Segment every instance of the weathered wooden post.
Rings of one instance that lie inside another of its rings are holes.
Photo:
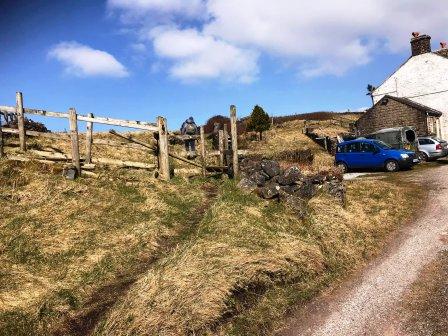
[[[233,155],[233,172],[235,177],[238,177],[239,173],[238,151],[237,132],[237,123],[236,108],[233,104],[230,107],[231,134],[232,151]]]
[[[93,135],[93,122],[89,121],[86,124],[86,146],[85,163],[90,164],[91,162],[92,151]],[[93,118],[93,114],[89,113],[87,116],[90,118]]]
[[[4,156],[4,142],[3,138],[2,123],[2,115],[0,112],[0,158]]]
[[[166,119],[162,117],[157,117],[157,123],[159,131],[158,138],[158,156],[159,170],[160,178],[167,181],[170,180],[169,158],[168,145],[168,137],[167,124]]]
[[[77,118],[77,114],[75,109],[70,107],[69,112],[69,120],[70,134],[71,140],[72,158],[72,162],[75,167],[77,171],[78,176],[80,175],[81,171],[80,161],[79,146],[79,138],[78,133]]]
[[[228,132],[228,126],[226,122],[223,126],[224,138],[224,149],[227,150],[229,149]]]
[[[224,166],[224,132],[223,130],[219,130],[218,133],[218,141],[219,159],[219,166]]]
[[[204,126],[201,126],[200,129],[200,142],[201,148],[202,166],[202,174],[205,178],[206,174],[206,156],[205,139],[205,135]]]
[[[22,151],[26,151],[26,141],[25,124],[24,117],[23,100],[23,96],[21,92],[16,92],[16,113],[18,121],[19,140],[20,144],[20,150]]]

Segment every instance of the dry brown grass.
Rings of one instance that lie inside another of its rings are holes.
[[[264,140],[251,142],[249,146],[249,150],[251,153],[263,155],[269,157],[273,157],[277,153],[286,150],[297,150],[310,149],[314,155],[314,163],[310,166],[301,166],[305,171],[312,172],[316,172],[322,170],[329,170],[333,165],[333,157],[302,133],[304,122],[300,120],[287,122],[273,127],[264,134]]]
[[[162,335],[211,334],[250,335],[272,334],[290,307],[310,297],[333,280],[360,266],[373,254],[377,252],[387,234],[403,221],[413,211],[408,200],[416,195],[411,185],[400,189],[394,181],[361,181],[349,183],[348,206],[344,209],[327,196],[321,195],[310,202],[311,217],[304,221],[299,220],[280,204],[266,203],[256,198],[242,194],[230,182],[224,185],[221,197],[210,210],[200,225],[195,239],[182,246],[143,276],[111,311],[106,320],[97,329],[97,335]]]
[[[19,329],[9,329],[17,325],[17,316],[24,316],[19,320],[37,333],[47,334],[48,330],[53,330],[86,307],[82,307],[98,289],[113,282],[117,275],[124,274],[156,255],[165,242],[173,239],[180,234],[187,224],[185,220],[189,213],[204,197],[199,189],[176,184],[168,185],[149,178],[148,172],[135,172],[126,177],[124,172],[109,172],[109,177],[100,179],[79,179],[74,182],[65,180],[58,172],[52,173],[51,167],[35,163],[14,163],[0,160],[0,196],[2,203],[0,226],[0,312],[0,331],[11,330],[20,334]],[[140,187],[132,186],[126,179],[139,183]],[[121,175],[120,179],[115,178],[117,174]]]

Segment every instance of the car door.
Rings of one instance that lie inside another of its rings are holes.
[[[359,142],[354,142],[346,144],[345,149],[345,154],[346,162],[349,168],[360,168],[359,147]]]
[[[370,142],[359,142],[359,152],[358,156],[359,164],[359,168],[375,168],[382,167],[383,163],[383,159],[378,148]]]

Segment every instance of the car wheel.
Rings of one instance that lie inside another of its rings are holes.
[[[393,160],[388,160],[387,162],[386,160],[385,167],[386,171],[391,172],[395,172],[399,170],[399,166],[397,161]]]
[[[429,158],[427,154],[423,152],[419,151],[421,152],[418,152],[418,158],[419,158],[421,162],[425,162],[429,160]]]
[[[336,165],[337,167],[342,173],[343,174],[348,172],[348,166],[343,162],[338,162]]]

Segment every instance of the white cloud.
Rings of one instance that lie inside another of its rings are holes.
[[[149,14],[154,14],[170,16],[179,15],[183,17],[196,18],[202,16],[205,11],[204,1],[200,0],[108,0],[107,4],[109,9],[114,10],[122,10],[122,18],[125,22],[139,17],[143,17]]]
[[[258,57],[257,53],[249,50],[238,48],[226,42],[211,36],[203,34],[194,29],[186,29],[182,30],[174,28],[160,27],[156,27],[152,32],[154,43],[154,50],[158,56],[172,60],[174,63],[170,68],[169,72],[174,77],[186,80],[210,79],[219,78],[230,81],[235,81],[243,83],[249,83],[255,80],[258,73],[257,61]]]
[[[127,69],[111,55],[104,51],[93,49],[90,47],[71,41],[73,42],[62,42],[53,47],[48,53],[48,56],[57,60],[65,66],[65,72],[71,75],[82,77],[95,76],[118,77],[126,77],[129,75]]]
[[[448,38],[448,12],[444,1],[436,0],[315,0],[311,1],[285,0],[133,0],[109,0],[109,6],[119,10],[125,15],[138,10],[152,19],[140,19],[138,29],[142,38],[150,31],[150,39],[155,45],[167,37],[165,29],[153,29],[161,25],[176,27],[176,46],[167,47],[157,55],[175,62],[174,68],[191,69],[184,74],[204,73],[207,66],[209,74],[213,72],[211,68],[215,64],[216,68],[214,73],[223,74],[220,62],[213,62],[217,55],[213,52],[206,52],[203,46],[224,45],[228,48],[234,48],[242,53],[263,54],[272,56],[280,63],[291,65],[303,76],[342,75],[352,68],[367,64],[378,53],[400,52],[409,49],[410,32],[415,31],[431,34],[435,41]],[[185,63],[186,59],[197,65],[187,67]],[[174,54],[186,51],[192,54],[180,56]],[[192,38],[191,27],[195,27],[196,37]],[[198,63],[203,63],[206,67],[199,67]],[[198,47],[201,51],[193,52]],[[159,38],[158,34],[165,35]]]

